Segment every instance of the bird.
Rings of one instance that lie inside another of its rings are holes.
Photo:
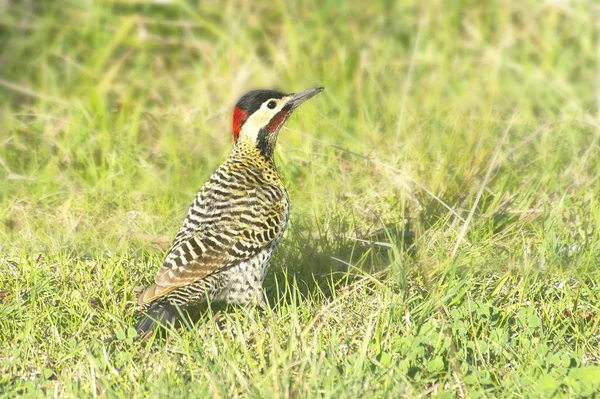
[[[252,90],[240,98],[233,110],[233,146],[229,156],[214,172],[198,192],[187,212],[182,226],[176,235],[152,285],[146,288],[137,298],[141,314],[136,328],[138,335],[148,335],[158,327],[175,323],[181,311],[192,305],[207,301],[241,305],[254,304],[260,308],[268,307],[261,287],[270,262],[288,225],[290,214],[290,203],[288,194],[274,160],[274,151],[279,132],[288,118],[302,103],[323,91],[324,86],[289,94],[274,90]]]

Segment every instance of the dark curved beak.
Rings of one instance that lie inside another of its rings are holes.
[[[319,88],[314,88],[295,93],[293,93],[288,101],[287,106],[291,106],[291,110],[293,110],[299,106],[307,100],[313,97],[324,90],[324,87],[317,87]]]

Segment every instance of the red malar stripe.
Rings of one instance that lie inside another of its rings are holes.
[[[272,133],[276,131],[279,126],[284,122],[286,117],[287,117],[289,110],[289,108],[285,107],[283,109],[273,116],[267,125],[268,130]]]

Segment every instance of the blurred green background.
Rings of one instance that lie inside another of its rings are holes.
[[[0,392],[26,395],[107,396],[181,395],[188,390],[214,396],[340,397],[347,394],[380,397],[438,395],[446,389],[453,395],[586,395],[600,387],[580,382],[598,379],[598,342],[600,187],[600,7],[593,1],[488,0],[418,1],[193,2],[183,1],[5,1],[0,2],[0,311]],[[135,320],[135,288],[150,283],[198,188],[232,149],[231,111],[239,96],[253,88],[272,88],[290,92],[323,85],[327,90],[297,111],[280,134],[275,158],[292,198],[292,221],[266,283],[267,296],[280,318],[275,324],[249,317],[241,309],[227,315],[223,331],[204,325],[164,345],[131,342],[128,328]],[[261,344],[225,334],[241,324],[264,338]],[[116,355],[107,352],[101,339],[116,332],[121,339]],[[212,341],[220,348],[214,358],[199,350]],[[306,326],[296,341],[292,340],[295,323]]]

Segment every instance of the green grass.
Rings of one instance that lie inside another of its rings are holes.
[[[307,1],[302,6],[289,2],[203,2],[200,7],[184,1],[46,2],[5,0],[0,8],[0,396],[117,397],[510,397],[581,397],[600,392],[600,292],[598,267],[600,260],[600,32],[597,23],[600,10],[593,1],[554,2],[495,0],[381,2],[367,6],[363,2]],[[276,157],[292,198],[292,221],[265,284],[275,318],[244,308],[230,308],[215,317],[206,311],[193,326],[172,331],[166,340],[135,340],[136,288],[150,284],[196,191],[231,149],[230,117],[233,104],[248,88],[265,87],[294,91],[323,84],[327,91],[302,106],[280,134]]]

